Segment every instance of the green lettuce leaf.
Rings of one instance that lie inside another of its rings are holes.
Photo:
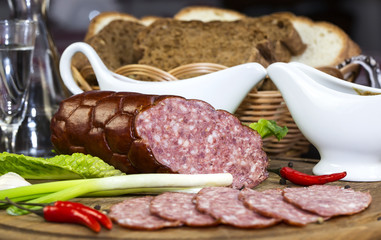
[[[255,130],[261,135],[262,139],[269,137],[274,135],[278,140],[279,141],[287,134],[288,130],[287,126],[282,127],[278,126],[274,120],[271,120],[261,119],[257,122],[249,124],[249,127]]]
[[[17,173],[26,179],[54,179],[59,180],[68,179],[91,178],[96,178],[120,175],[125,175],[122,172],[109,165],[99,158],[79,153],[75,153],[71,155],[58,155],[48,159],[27,156],[4,152],[0,154],[0,175],[4,174],[8,172],[13,172]]]

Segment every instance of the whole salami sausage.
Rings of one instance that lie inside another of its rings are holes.
[[[181,97],[146,95],[136,93],[101,91],[92,91],[73,96],[63,101],[58,111],[53,117],[51,122],[52,142],[57,152],[63,154],[69,154],[79,152],[99,157],[110,164],[127,173],[147,173],[164,172],[188,174],[230,172],[234,179],[232,184],[233,188],[253,187],[267,178],[268,174],[266,170],[268,159],[262,148],[262,139],[258,133],[245,126],[233,115],[225,111],[215,109],[208,103],[198,100],[187,100]]]

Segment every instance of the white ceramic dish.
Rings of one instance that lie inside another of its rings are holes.
[[[347,177],[343,180],[354,181],[381,181],[381,95],[359,95],[357,91],[376,94],[381,94],[381,89],[367,87],[338,79],[315,69],[299,63],[274,63],[267,68],[269,76],[280,91],[296,124],[303,134],[317,149],[322,157],[319,162],[313,169],[314,174],[319,175],[336,172],[347,171]]]
[[[162,95],[166,94],[182,96],[189,99],[200,99],[209,103],[217,109],[222,109],[233,113],[245,97],[256,84],[266,76],[266,69],[257,63],[249,63],[240,65],[216,72],[196,77],[178,81],[158,82],[151,82],[135,80],[109,71],[95,51],[92,47],[85,43],[74,43],[67,48],[63,53],[60,62],[60,72],[64,83],[73,94],[77,94],[83,92],[78,86],[73,78],[71,70],[71,59],[75,53],[81,52],[87,56],[94,70],[101,90],[123,91],[136,92],[147,94],[157,94]]]

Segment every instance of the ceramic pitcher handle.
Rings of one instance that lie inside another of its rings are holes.
[[[105,66],[96,52],[91,46],[85,43],[81,42],[77,42],[72,44],[66,48],[61,57],[60,62],[60,71],[61,77],[64,83],[69,90],[74,94],[78,94],[84,92],[78,85],[76,81],[74,80],[71,68],[72,57],[73,57],[75,53],[80,52],[84,54],[88,59],[94,70],[97,77],[102,77],[101,75],[109,72],[106,66]]]
[[[375,59],[371,56],[362,55],[358,55],[351,58],[347,59],[338,65],[337,67],[345,76],[345,74],[358,71],[357,65],[359,65],[364,68],[367,74],[368,79],[371,87],[377,88],[381,88],[381,71],[379,65]]]

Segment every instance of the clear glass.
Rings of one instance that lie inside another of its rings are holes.
[[[0,22],[0,90],[1,94],[0,99],[0,122],[1,132],[0,151],[15,152],[15,140],[16,134],[20,125],[24,119],[27,107],[29,93],[30,77],[32,69],[32,59],[36,35],[36,29],[37,25],[35,21],[27,20],[5,20]]]
[[[24,120],[20,126],[17,133],[15,150],[18,153],[30,156],[45,157],[53,155],[53,147],[50,138],[51,134],[50,129],[50,122],[53,115],[57,110],[60,102],[69,95],[63,84],[59,74],[58,65],[59,56],[47,26],[47,14],[49,6],[49,0],[8,0],[13,18],[25,18],[32,19],[37,22],[37,33],[35,47],[33,57],[33,71],[31,75],[31,80],[29,88],[28,103]]]

